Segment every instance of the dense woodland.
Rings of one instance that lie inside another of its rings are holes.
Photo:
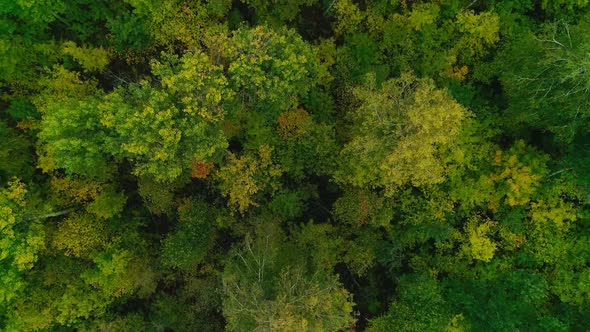
[[[587,0],[208,0],[0,0],[0,331],[590,331],[590,5]]]

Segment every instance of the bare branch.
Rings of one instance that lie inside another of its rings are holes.
[[[39,216],[32,217],[25,220],[28,221],[42,219],[50,218],[65,215],[71,212],[74,209],[67,209],[65,210],[64,210],[47,214]]]

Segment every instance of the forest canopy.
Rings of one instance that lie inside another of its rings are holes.
[[[590,331],[590,22],[590,5],[587,0],[271,0],[0,0],[0,331]]]

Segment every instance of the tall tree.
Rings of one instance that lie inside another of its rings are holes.
[[[367,85],[356,89],[355,94],[361,105],[351,113],[352,125],[350,131],[350,138],[341,153],[341,167],[337,172],[337,178],[343,182],[359,186],[369,185],[382,187],[391,193],[401,186],[407,184],[418,186],[440,183],[445,179],[445,163],[441,154],[441,149],[449,148],[459,133],[463,119],[468,115],[467,111],[450,96],[445,90],[437,89],[432,81],[418,79],[410,74],[404,74],[400,78],[387,81],[379,88],[375,86],[374,77],[370,76]]]

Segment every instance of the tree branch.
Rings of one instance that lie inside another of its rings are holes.
[[[64,210],[47,214],[39,216],[33,217],[26,219],[28,221],[42,219],[48,218],[61,216],[69,213],[74,209],[68,209]]]

